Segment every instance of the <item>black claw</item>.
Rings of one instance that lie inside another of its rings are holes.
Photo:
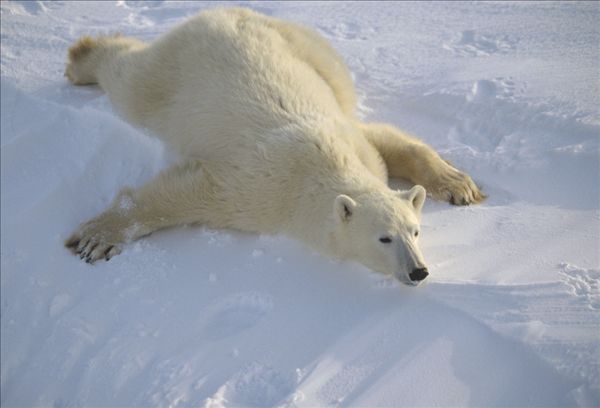
[[[451,195],[449,202],[453,205],[457,205],[467,206],[470,204],[466,198],[464,198],[460,199],[460,201],[453,195]]]
[[[83,248],[87,247],[88,243],[89,245],[90,239],[87,239],[82,246],[82,248]]]
[[[109,256],[109,252],[115,247],[112,245],[105,250],[104,255],[105,260],[108,261],[111,259],[111,256]]]

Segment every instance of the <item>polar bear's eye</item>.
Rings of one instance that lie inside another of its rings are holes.
[[[418,237],[419,233],[418,229],[417,231],[414,232],[414,237]]]
[[[381,237],[379,240],[380,242],[385,243],[391,243],[392,239],[389,237]]]

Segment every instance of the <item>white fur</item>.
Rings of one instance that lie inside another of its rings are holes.
[[[426,191],[420,186],[402,194],[387,187],[387,175],[404,177],[432,189],[434,197],[467,203],[479,201],[482,196],[470,178],[443,161],[431,148],[390,126],[360,123],[354,114],[356,99],[348,70],[330,45],[314,31],[244,9],[218,9],[200,13],[149,45],[123,37],[86,38],[72,48],[66,74],[75,84],[99,83],[118,110],[128,121],[151,130],[182,155],[184,161],[137,191],[124,190],[111,209],[83,226],[66,243],[90,262],[117,254],[122,243],[171,225],[199,222],[214,228],[227,228],[264,233],[286,233],[330,255],[357,260],[372,269],[396,276],[407,283],[409,272],[425,266],[414,237]],[[382,236],[390,237],[393,243],[380,243]],[[130,206],[119,206],[125,196]]]

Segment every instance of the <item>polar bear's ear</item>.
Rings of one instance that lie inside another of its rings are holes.
[[[357,204],[351,197],[342,194],[337,196],[334,203],[334,213],[337,220],[344,222],[348,222],[351,218]]]
[[[416,185],[407,191],[400,192],[400,196],[410,202],[414,208],[417,213],[420,213],[425,201],[426,197],[426,192],[425,188],[419,185]]]

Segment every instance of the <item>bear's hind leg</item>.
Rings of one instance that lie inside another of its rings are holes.
[[[455,205],[467,205],[482,202],[486,197],[468,175],[455,168],[439,156],[431,147],[416,139],[409,136],[393,126],[382,124],[362,124],[362,130],[365,136],[379,152],[388,166],[388,172],[391,177],[403,178],[425,187],[432,197],[438,200],[447,201]]]
[[[211,184],[199,162],[191,161],[166,170],[149,183],[137,190],[127,189],[122,190],[108,210],[84,224],[66,241],[65,245],[87,262],[92,263],[102,258],[108,259],[121,252],[123,245],[160,229],[172,226],[206,221],[208,215],[207,194],[212,188]]]
[[[65,76],[75,85],[88,85],[97,84],[99,80],[99,70],[103,68],[122,51],[133,49],[140,49],[146,46],[143,42],[130,38],[119,35],[94,37],[88,36],[82,37],[69,48],[68,53],[68,60],[65,72]]]

